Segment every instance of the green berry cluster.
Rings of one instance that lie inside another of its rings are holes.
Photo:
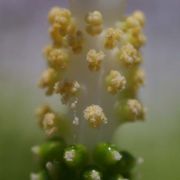
[[[39,146],[34,146],[33,151],[37,158],[39,167],[37,173],[32,174],[31,177],[32,180],[59,180],[63,179],[69,180],[73,179],[74,180],[132,180],[132,172],[136,164],[136,160],[129,152],[125,151],[119,151],[114,144],[105,143],[101,143],[97,144],[95,148],[92,151],[87,149],[83,144],[67,145],[62,139],[54,138],[56,139],[51,139]]]

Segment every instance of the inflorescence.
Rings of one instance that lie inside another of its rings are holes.
[[[87,127],[88,132],[101,129],[105,126],[110,128],[113,120],[118,124],[145,119],[145,109],[138,98],[138,93],[139,89],[144,83],[144,72],[141,67],[143,60],[141,53],[141,47],[145,44],[146,39],[143,33],[143,29],[145,22],[145,17],[141,11],[136,11],[132,14],[114,23],[114,27],[108,27],[104,25],[105,19],[100,11],[95,10],[89,13],[84,17],[83,28],[78,26],[77,19],[73,15],[70,10],[59,7],[54,7],[49,11],[48,20],[50,25],[49,32],[51,39],[51,44],[45,47],[43,51],[47,66],[40,79],[39,86],[45,90],[46,95],[59,95],[62,103],[69,109],[67,114],[60,114],[56,112],[48,105],[44,105],[37,110],[37,114],[40,126],[48,137],[48,141],[44,144],[33,148],[33,151],[39,159],[39,163],[42,170],[38,173],[31,176],[32,180],[58,179],[109,180],[128,180],[132,178],[132,170],[137,161],[132,155],[125,151],[119,151],[115,145],[101,142],[107,141],[101,137],[100,142],[93,146],[93,150],[89,150],[78,138],[78,133],[81,137],[80,130]],[[71,142],[66,142],[67,132],[72,132],[74,138]],[[110,103],[107,110],[104,103]],[[101,130],[100,133],[106,133]],[[106,99],[111,100],[106,102]]]

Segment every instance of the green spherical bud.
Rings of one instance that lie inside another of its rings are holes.
[[[32,148],[32,150],[40,159],[40,160],[44,162],[56,160],[61,160],[63,155],[64,145],[64,143],[60,141],[50,141],[48,142],[47,142],[39,146],[36,146]]]
[[[81,179],[86,180],[102,180],[102,173],[100,171],[95,168],[93,168],[86,170],[83,174],[83,178]]]
[[[63,158],[65,163],[68,167],[73,167],[73,168],[75,167],[76,168],[84,166],[86,163],[88,158],[87,151],[86,147],[84,145],[78,144],[77,145],[73,145],[66,148],[64,152]]]
[[[30,177],[31,180],[48,180],[49,179],[48,175],[46,171],[42,171],[38,173],[32,173]]]
[[[104,143],[100,143],[100,145],[99,143],[95,149],[94,154],[95,161],[99,164],[103,166],[109,166],[115,164],[120,161],[122,157],[120,153],[118,151],[115,146],[110,144]]]
[[[127,179],[123,177],[124,176],[117,174],[119,175],[108,175],[110,176],[106,179],[111,180],[127,180]]]
[[[136,161],[136,160],[129,152],[125,151],[121,151],[122,159],[118,162],[116,166],[119,173],[124,174],[129,174],[135,165]]]

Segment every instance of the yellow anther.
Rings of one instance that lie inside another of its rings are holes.
[[[109,28],[106,32],[105,37],[104,47],[108,49],[111,49],[115,47],[117,43],[120,39],[122,35],[122,31],[118,29]]]
[[[42,75],[40,80],[39,85],[41,88],[45,88],[47,89],[46,92],[47,95],[51,95],[53,92],[54,85],[56,82],[58,78],[58,73],[52,68],[48,68],[48,69],[44,71]]]
[[[121,75],[118,71],[112,70],[111,70],[107,76],[106,79],[106,87],[108,92],[114,95],[115,94],[124,89],[125,89],[126,84],[126,80],[124,76]]]
[[[147,40],[145,36],[142,32],[137,33],[139,34],[134,34],[133,29],[132,30],[129,34],[128,42],[132,44],[136,49],[138,49],[143,46],[146,42]]]
[[[120,101],[120,102],[118,106],[118,116],[126,121],[127,121],[144,120],[146,111],[142,104],[137,100],[135,99],[128,99],[130,100]]]
[[[145,76],[145,74],[143,70],[142,69],[138,69],[135,73],[134,77],[134,81],[135,85],[137,88],[144,84]]]
[[[73,52],[76,53],[76,54],[81,52],[83,47],[84,40],[83,33],[80,31],[78,31],[74,34],[70,34],[68,37],[68,43],[70,47],[71,47]]]
[[[65,81],[67,82],[61,82],[57,83],[55,87],[55,91],[56,93],[60,93],[62,97],[62,101],[64,104],[68,103],[68,101],[72,98],[77,96],[80,89],[80,84],[76,81],[71,82]]]
[[[95,12],[90,12],[86,17],[85,19],[86,23],[86,29],[87,33],[88,33],[93,36],[97,35],[101,33],[103,28],[102,29],[103,22],[103,18],[102,14],[98,11],[93,11]]]
[[[46,113],[44,116],[42,124],[43,124],[43,128],[45,132],[47,135],[51,135],[57,131],[56,122],[57,117],[56,116],[54,113]]]
[[[140,26],[140,24],[138,20],[134,17],[133,16],[129,16],[129,18],[128,16],[125,22],[127,30],[126,28],[127,31],[128,29],[129,28],[134,28]]]
[[[72,18],[71,13],[69,10],[57,7],[54,7],[49,13],[48,20],[49,18],[49,22],[52,26],[52,30],[50,32],[53,39],[57,41],[57,39],[55,39],[60,37],[58,36],[64,36],[70,33],[75,30],[75,25]]]
[[[140,119],[144,119],[145,111],[142,105],[138,100],[134,99],[131,99],[127,101],[127,110],[129,114],[128,113],[129,118],[133,120]]]
[[[68,52],[67,54],[66,50],[60,48],[56,48],[48,46],[45,50],[44,52],[50,66],[54,68],[55,69],[59,70],[60,69],[66,69],[68,64],[69,59]]]
[[[144,26],[145,22],[145,17],[143,12],[139,11],[135,11],[133,14],[133,16],[137,21],[138,19],[138,21],[142,27]]]
[[[53,27],[50,27],[49,32],[52,40],[55,45],[61,46],[63,41],[63,37],[60,32],[61,26],[58,24],[56,23],[51,26]]]
[[[140,63],[142,59],[141,58],[137,50],[129,43],[126,44],[122,47],[118,53],[118,58],[122,64],[124,64],[126,66],[134,65]]]
[[[88,14],[85,19],[86,23],[90,25],[96,25],[94,26],[98,25],[102,25],[103,21],[103,17],[101,13],[98,11],[94,11],[89,13]]]
[[[70,24],[68,25],[67,30],[67,34],[70,35],[75,34],[77,31],[77,27],[74,20],[72,19]]]
[[[57,7],[55,7],[51,9],[48,16],[49,23],[52,24],[57,23],[63,26],[67,26],[68,25],[71,18],[71,12],[69,10]]]
[[[101,67],[102,60],[103,60],[105,56],[104,52],[101,51],[97,52],[96,50],[92,49],[87,53],[87,58],[88,66],[89,70],[94,71],[98,71]]]
[[[42,127],[43,126],[42,121],[45,115],[46,114],[53,111],[51,109],[48,105],[44,105],[40,107],[36,110],[36,115],[38,119],[40,127],[41,126]]]
[[[49,68],[43,72],[40,82],[40,86],[43,87],[49,86],[49,85],[53,84],[56,78],[57,78],[57,74],[55,70],[51,68]]]
[[[101,126],[102,124],[106,124],[107,123],[107,119],[104,113],[102,108],[98,105],[90,105],[92,106],[88,106],[84,111],[84,118],[88,121],[89,125],[93,128],[97,128]]]

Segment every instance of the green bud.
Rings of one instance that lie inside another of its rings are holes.
[[[56,160],[61,160],[62,158],[64,147],[64,143],[60,141],[50,141],[48,142],[47,142],[39,146],[36,146],[32,148],[32,150],[40,159],[40,160],[44,162]]]
[[[93,168],[86,170],[83,174],[83,178],[81,179],[86,180],[102,180],[102,173],[100,171],[95,168]]]
[[[42,171],[38,173],[32,173],[30,177],[31,180],[48,180],[49,179],[47,173],[44,171]]]
[[[128,180],[125,178],[121,175],[108,175],[110,176],[106,179],[111,180]]]
[[[118,172],[124,175],[125,174],[129,174],[134,167],[136,162],[136,160],[129,152],[125,151],[121,151],[122,159],[118,162],[116,166],[118,170]]]
[[[107,166],[112,165],[120,161],[122,157],[120,153],[118,151],[115,146],[110,144],[104,143],[100,143],[100,145],[99,143],[95,149],[94,154],[95,161],[99,164],[103,166]]]
[[[87,161],[88,157],[87,152],[87,150],[85,146],[80,144],[76,144],[78,145],[73,145],[66,148],[64,152],[63,158],[66,165],[70,167],[81,167],[85,165]]]

